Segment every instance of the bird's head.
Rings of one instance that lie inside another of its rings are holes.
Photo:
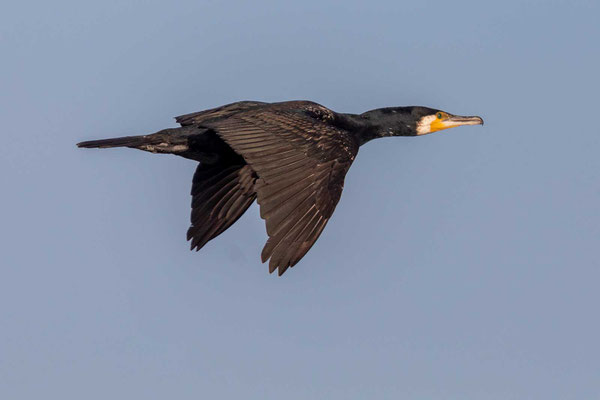
[[[380,137],[389,136],[418,136],[427,134],[450,128],[466,125],[483,125],[483,119],[478,116],[462,116],[456,115],[440,110],[418,106],[411,106],[407,107],[393,107],[377,109],[361,114],[361,118],[368,120],[377,129],[376,136]]]

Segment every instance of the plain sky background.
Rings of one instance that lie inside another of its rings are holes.
[[[598,1],[413,1],[409,2],[241,1],[15,1],[3,5],[0,15],[0,185],[0,397],[4,399],[542,399],[600,399],[600,127],[600,26]],[[342,200],[321,238],[300,264],[278,279],[258,259],[267,235],[255,205],[237,224],[198,253],[189,251],[185,236],[189,221],[190,187],[195,164],[188,160],[125,149],[77,150],[76,141],[148,133],[176,125],[171,117],[244,99],[270,101],[309,99],[341,112],[361,112],[382,106],[425,105],[460,114],[484,116],[486,126],[458,128],[419,138],[380,139],[363,147],[348,175]]]

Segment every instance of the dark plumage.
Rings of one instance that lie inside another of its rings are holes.
[[[279,276],[298,262],[314,244],[330,218],[341,196],[345,176],[361,145],[374,138],[390,136],[416,136],[459,125],[483,124],[480,117],[461,117],[425,107],[400,107],[376,109],[360,115],[337,113],[316,103],[305,101],[274,103],[245,101],[177,117],[180,128],[166,129],[150,135],[128,137],[82,142],[77,146],[89,148],[128,147],[158,153],[174,154],[200,162],[193,177],[191,226],[186,237],[191,241],[191,248],[198,250],[233,224],[257,198],[260,208],[260,215],[265,221],[269,238],[262,252],[262,262],[270,259],[269,272],[278,269]]]

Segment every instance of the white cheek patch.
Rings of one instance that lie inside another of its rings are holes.
[[[418,123],[416,129],[417,135],[423,135],[427,134],[431,132],[431,123],[438,118],[434,115],[429,115],[431,116],[426,116],[422,118],[421,119]]]

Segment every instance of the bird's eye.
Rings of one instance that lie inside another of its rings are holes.
[[[437,117],[438,119],[442,119],[442,113],[437,113]]]

